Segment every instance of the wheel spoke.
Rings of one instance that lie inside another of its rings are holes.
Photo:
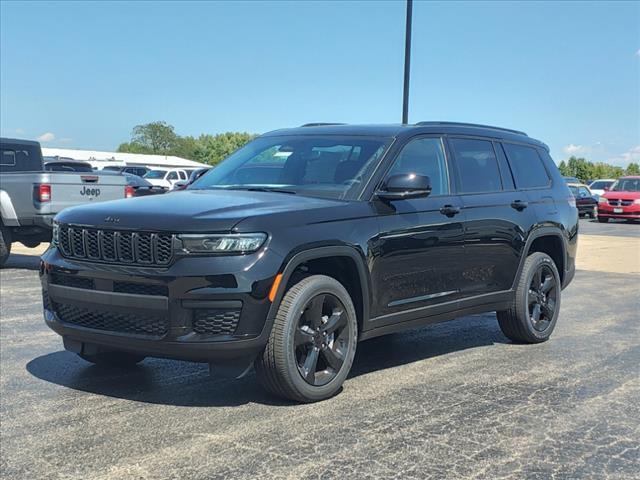
[[[327,363],[335,372],[339,371],[344,361],[344,357],[342,355],[338,350],[333,348],[328,347],[320,351],[321,352]]]
[[[547,275],[544,279],[542,283],[541,290],[545,294],[549,292],[554,285],[554,280],[552,275]]]
[[[347,321],[343,311],[338,309],[334,309],[333,313],[328,319],[326,323],[321,328],[329,334],[346,325]]]
[[[542,305],[542,312],[548,320],[552,320],[554,314],[555,308],[555,302],[553,299],[549,299],[546,303]]]
[[[308,353],[302,368],[304,377],[306,381],[312,384],[315,382],[315,374],[318,360],[319,356],[319,350],[316,348],[312,348]]]
[[[314,338],[310,328],[306,325],[301,326],[297,328],[296,327],[294,343],[295,341],[295,348],[305,344],[309,344],[313,343]]]
[[[538,301],[538,296],[537,292],[532,289],[529,289],[528,296],[528,304],[529,308],[530,306]]]
[[[541,305],[538,303],[536,303],[533,310],[532,314],[532,318],[534,322],[534,324],[537,324],[539,322],[541,313]]]
[[[325,295],[321,295],[316,296],[310,303],[309,306],[304,313],[306,322],[311,328],[316,329],[321,325],[323,305],[325,300]]]
[[[542,277],[541,270],[537,269],[534,275],[532,280],[533,284],[533,289],[537,291],[539,290],[542,284],[542,280],[541,275]]]

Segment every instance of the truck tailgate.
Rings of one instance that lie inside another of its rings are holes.
[[[72,206],[118,199],[124,198],[126,183],[124,177],[108,175],[81,174],[77,173],[75,174],[56,174],[51,183],[51,212],[55,213],[59,212],[65,208]]]

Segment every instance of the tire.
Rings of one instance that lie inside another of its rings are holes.
[[[604,217],[598,216],[597,219],[599,223],[607,223],[609,221],[609,217]]]
[[[145,356],[138,355],[125,352],[119,352],[115,351],[113,352],[106,352],[88,355],[86,354],[79,354],[77,355],[86,361],[102,367],[123,368],[131,367],[145,359]]]
[[[9,256],[11,251],[12,239],[11,231],[6,227],[0,223],[0,268],[4,265]]]
[[[560,277],[556,266],[550,256],[541,252],[533,252],[525,261],[516,290],[512,306],[506,311],[497,312],[497,318],[501,329],[505,336],[514,341],[526,343],[539,343],[548,340],[556,325],[561,305],[561,286]],[[540,277],[536,276],[540,271]]]
[[[257,379],[267,391],[277,396],[300,402],[314,402],[330,398],[339,391],[351,368],[356,349],[358,329],[356,315],[352,300],[343,285],[333,278],[322,275],[314,275],[302,279],[287,291],[281,302],[266,346],[256,362]]]

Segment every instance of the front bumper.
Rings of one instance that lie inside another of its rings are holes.
[[[65,339],[65,347],[74,351],[119,350],[150,356],[214,363],[237,359],[253,359],[266,344],[270,332],[272,308],[268,296],[274,278],[282,264],[282,258],[272,251],[264,251],[260,254],[219,257],[186,257],[178,259],[167,268],[160,268],[99,264],[63,258],[56,248],[51,248],[43,255],[40,273],[43,292],[44,315],[46,324]]]
[[[636,219],[640,220],[640,205],[636,204],[629,205],[623,206],[613,206],[606,204],[598,204],[598,216],[603,217],[613,218],[628,219]]]

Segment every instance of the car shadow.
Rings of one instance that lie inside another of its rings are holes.
[[[38,270],[39,268],[41,259],[40,256],[34,255],[30,255],[18,254],[12,253],[2,267],[2,269],[15,269]]]
[[[25,367],[30,374],[44,381],[83,392],[145,403],[191,407],[236,406],[252,403],[279,406],[293,406],[297,404],[268,395],[260,388],[253,372],[240,379],[227,379],[210,375],[208,365],[161,359],[147,359],[132,369],[126,370],[108,369],[89,364],[74,354],[66,351],[58,351],[32,359]],[[373,372],[396,367],[473,348],[508,342],[498,328],[494,313],[461,318],[453,321],[419,329],[380,337],[360,343],[349,378],[351,379]]]

